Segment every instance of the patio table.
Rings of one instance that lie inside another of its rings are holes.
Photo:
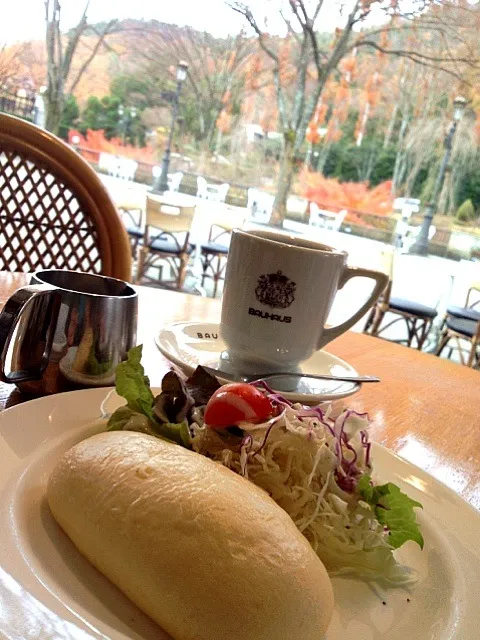
[[[349,362],[361,373],[378,375],[382,380],[381,384],[363,386],[359,393],[343,401],[345,405],[359,411],[367,411],[372,419],[372,439],[386,446],[399,455],[427,471],[450,487],[475,507],[480,508],[480,420],[477,403],[480,386],[480,372],[403,346],[361,334],[347,332],[327,346],[327,350]],[[155,334],[166,324],[171,322],[200,320],[206,322],[219,322],[221,306],[218,300],[145,287],[137,287],[139,295],[139,318],[138,341],[144,344],[144,359],[146,370],[153,384],[158,386],[170,363],[160,354],[154,343]],[[28,275],[0,272],[0,307],[16,288],[27,283]],[[28,399],[12,385],[0,383],[0,410]]]

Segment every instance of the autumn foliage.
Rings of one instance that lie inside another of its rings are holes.
[[[74,130],[70,130],[68,136],[69,143],[73,145],[73,139],[78,137],[79,141],[76,145],[82,154],[94,151],[99,153],[103,152],[122,157],[127,157],[142,162],[153,164],[157,162],[157,150],[152,146],[147,146],[140,148],[128,144],[124,144],[120,138],[112,138],[109,140],[106,138],[103,130],[92,130],[88,129],[84,137],[80,132]]]
[[[216,121],[216,127],[222,134],[226,134],[230,131],[232,123],[232,98],[231,93],[228,89],[222,98],[222,102],[223,106],[221,111]]]
[[[391,214],[393,208],[392,181],[386,181],[373,188],[369,188],[369,184],[365,182],[361,183],[346,182],[342,183],[333,178],[325,178],[322,174],[305,170],[299,176],[299,189],[302,195],[311,202],[315,203],[321,208],[328,208],[334,211],[347,209],[348,213],[347,219],[351,222],[363,223],[362,216],[357,214],[371,214],[379,216],[386,216]]]

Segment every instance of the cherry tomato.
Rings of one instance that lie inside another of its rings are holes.
[[[232,383],[223,386],[214,393],[207,404],[204,417],[206,424],[213,428],[222,428],[235,425],[244,421],[255,423],[263,422],[269,418],[273,412],[273,408],[269,399],[260,391],[255,387],[249,384],[243,383]]]

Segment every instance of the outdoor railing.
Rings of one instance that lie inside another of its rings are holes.
[[[77,152],[88,162],[93,164],[98,165],[99,161],[100,151],[83,147],[76,147]]]
[[[0,94],[0,112],[6,113],[12,115],[25,119],[32,122],[36,122],[37,109],[35,105],[35,96],[26,96],[5,92]]]
[[[390,244],[394,242],[398,216],[372,214],[354,209],[348,209],[348,213],[340,228],[340,231]],[[456,259],[469,258],[480,259],[480,237],[475,235],[439,226],[429,244],[429,253],[442,257]],[[232,184],[227,197],[227,203],[237,206],[246,206],[248,185]],[[158,164],[138,161],[138,166],[135,179],[148,184],[152,184],[152,168]],[[184,170],[180,191],[195,195],[197,190],[196,179],[199,174]],[[98,166],[100,151],[83,147],[76,150],[91,164]],[[308,223],[307,206],[304,213],[287,211],[287,218],[297,222]],[[329,210],[335,213],[346,207],[316,202],[321,209]],[[213,183],[221,182],[210,177],[206,177]],[[415,225],[422,223],[419,219],[411,222]],[[459,247],[463,238],[465,248]],[[454,244],[457,238],[459,243]]]

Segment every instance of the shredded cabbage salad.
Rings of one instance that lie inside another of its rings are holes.
[[[372,481],[373,463],[368,432],[369,422],[367,415],[350,410],[334,415],[330,404],[314,407],[293,404],[272,390],[263,380],[252,384],[268,398],[272,408],[271,417],[264,423],[240,422],[231,427],[215,428],[205,423],[204,416],[209,401],[220,385],[216,379],[200,367],[185,382],[172,370],[163,378],[161,395],[154,397],[140,361],[143,348],[139,345],[129,352],[128,360],[116,368],[116,391],[127,400],[127,405],[119,408],[110,417],[107,429],[139,431],[175,442],[223,465],[264,489],[290,516],[299,530],[308,540],[331,574],[353,573],[368,579],[384,579],[394,584],[405,584],[415,580],[414,572],[396,561],[394,551],[410,540],[416,542],[422,549],[424,544],[414,509],[422,506],[391,483],[380,485]]]
[[[253,383],[262,389],[279,411],[277,416],[262,424],[243,423],[239,426],[245,434],[241,440],[212,429],[203,423],[202,410],[195,410],[190,428],[193,434],[192,446],[195,451],[220,463],[261,487],[290,515],[299,530],[308,540],[330,573],[356,573],[369,578],[382,578],[393,583],[403,584],[416,580],[409,568],[398,565],[393,554],[394,547],[389,540],[389,531],[377,518],[374,507],[366,501],[355,490],[361,477],[369,477],[372,472],[371,449],[368,434],[368,416],[348,409],[335,418],[331,417],[331,406],[311,408],[291,403],[272,391],[264,382]]]

